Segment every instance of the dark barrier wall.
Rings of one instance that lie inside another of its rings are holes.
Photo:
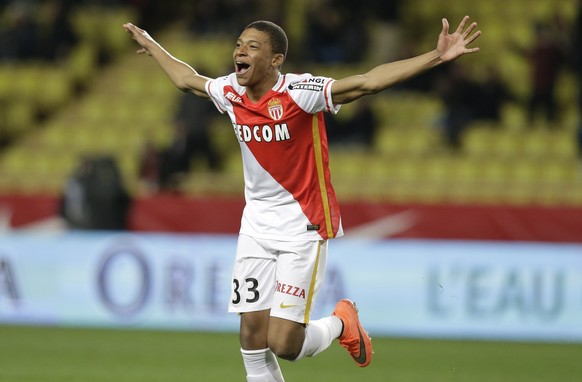
[[[343,225],[347,236],[354,238],[419,238],[442,239],[529,241],[582,243],[582,207],[509,206],[469,205],[398,205],[382,203],[346,202],[341,205]],[[199,198],[167,197],[134,199],[128,218],[130,230],[136,232],[237,233],[244,204],[243,199]],[[5,229],[23,229],[38,226],[58,218],[59,199],[48,196],[6,196],[0,196],[0,210],[3,216]]]

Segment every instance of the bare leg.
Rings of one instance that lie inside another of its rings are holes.
[[[274,354],[281,358],[288,360],[295,360],[301,352],[305,338],[305,325],[292,321],[275,317],[271,317],[269,322],[267,339],[268,344]]]
[[[265,310],[261,311],[242,313],[240,319],[240,344],[243,349],[252,350],[264,349],[268,347],[267,336],[269,325],[269,318],[270,310]]]
[[[264,311],[244,313],[241,315],[240,336],[241,352],[247,376],[247,382],[285,382],[276,357],[268,346],[267,339],[267,334],[269,326],[269,309]]]

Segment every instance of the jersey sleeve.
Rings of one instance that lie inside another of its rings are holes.
[[[334,79],[328,77],[314,76],[310,74],[305,74],[292,79],[288,87],[288,92],[296,103],[305,111],[312,114],[323,111],[335,114],[339,111],[341,105],[333,105],[331,89]]]
[[[218,77],[218,78],[207,81],[205,87],[206,87],[206,91],[212,101],[220,113],[224,114],[227,109],[227,100],[224,96],[224,87],[230,83],[229,76]]]

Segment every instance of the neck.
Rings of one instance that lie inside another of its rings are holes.
[[[276,72],[274,75],[270,76],[263,81],[257,84],[251,86],[247,86],[246,92],[248,97],[252,102],[256,102],[260,100],[264,95],[274,87],[277,82],[279,78],[279,72]]]

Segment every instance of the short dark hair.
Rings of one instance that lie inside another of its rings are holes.
[[[272,48],[274,53],[278,53],[283,54],[286,58],[288,47],[288,40],[287,36],[285,32],[281,27],[276,24],[272,22],[263,20],[258,20],[260,21],[255,21],[248,25],[244,30],[252,28],[268,34]]]

